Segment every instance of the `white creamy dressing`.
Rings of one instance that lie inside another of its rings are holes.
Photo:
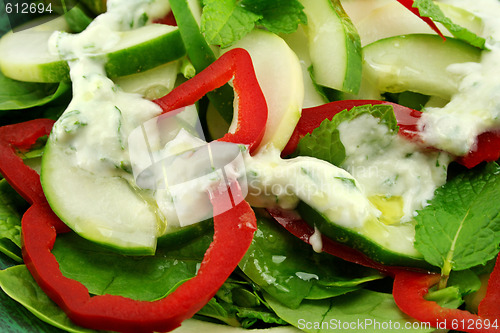
[[[430,151],[422,152],[412,143],[398,135],[390,135],[388,127],[379,123],[377,119],[366,114],[348,122],[344,122],[339,125],[340,138],[346,150],[346,159],[342,165],[362,186],[365,195],[369,197],[378,196],[382,198],[401,197],[403,204],[403,215],[400,222],[407,222],[413,219],[415,211],[424,207],[433,196],[435,189],[446,182],[447,169],[450,159],[449,154]]]
[[[247,155],[245,161],[248,185],[248,194],[247,199],[252,206],[261,207],[279,206],[286,209],[294,209],[300,199],[333,221],[341,226],[350,227],[362,227],[367,219],[380,214],[378,210],[371,204],[357,182],[348,172],[325,161],[306,156],[301,156],[290,159],[281,159],[279,151],[271,147],[252,157]]]
[[[441,108],[426,108],[421,118],[419,125],[422,137],[424,141],[434,146],[457,155],[463,155],[470,151],[474,150],[477,136],[483,132],[493,130],[499,130],[500,124],[500,2],[496,0],[449,0],[443,1],[470,11],[482,19],[484,23],[484,29],[482,37],[486,38],[489,51],[483,51],[480,63],[468,63],[451,65],[448,69],[460,78],[459,92],[455,94],[447,105]]]
[[[435,190],[446,182],[447,167],[451,159],[448,154],[421,150],[416,144],[389,132],[388,126],[380,123],[378,119],[366,114],[339,125],[340,138],[346,149],[346,159],[341,168],[324,161],[304,156],[282,160],[278,151],[270,149],[253,157],[247,156],[246,163],[249,192],[248,201],[255,206],[266,207],[277,205],[286,209],[294,209],[300,199],[339,225],[350,228],[361,228],[369,220],[382,217],[379,208],[383,208],[385,215],[398,208],[403,212],[390,224],[397,224],[412,221],[417,209],[422,209],[433,196]],[[378,204],[374,197],[380,197],[382,201],[400,197],[402,207]],[[315,243],[316,249],[321,245]]]
[[[403,204],[403,213],[397,223],[411,221],[417,209],[422,208],[432,197],[435,189],[445,182],[449,157],[445,154],[422,152],[416,146],[395,135],[388,135],[386,126],[367,116],[340,125],[341,139],[346,148],[347,158],[343,166],[346,170],[311,157],[299,157],[284,160],[280,158],[280,152],[270,147],[253,156],[243,152],[248,183],[248,202],[258,207],[280,206],[284,208],[294,208],[301,199],[339,225],[351,228],[362,228],[365,223],[381,217],[381,213],[369,198],[375,196],[386,198],[401,197]],[[146,15],[151,19],[151,12],[165,13],[168,9],[164,2],[151,0],[137,0],[133,1],[109,0],[108,12],[100,16],[81,34],[75,35],[60,33],[53,35],[51,48],[69,60],[74,92],[73,100],[54,128],[54,138],[68,145],[68,152],[78,167],[100,176],[119,176],[135,182],[129,170],[130,162],[127,144],[127,139],[132,130],[162,112],[157,105],[136,95],[120,91],[105,74],[103,63],[89,57],[111,48],[120,42],[116,33],[143,24],[142,19]],[[500,96],[497,92],[498,98],[484,98],[482,110],[476,112],[480,124],[498,122]],[[172,206],[172,198],[163,191],[157,191],[155,198],[168,223],[178,224]],[[500,87],[500,75],[489,75],[490,69],[489,61],[496,63],[493,57],[485,56],[482,65],[484,69],[481,78],[494,87]],[[184,209],[194,211],[199,204],[196,200],[197,195],[185,195]],[[425,121],[427,134],[432,126],[432,119],[444,119],[438,115],[446,111],[429,111]],[[206,180],[205,185],[194,186],[201,194],[214,184]],[[478,81],[471,79],[475,74],[471,73],[463,83]],[[464,65],[464,71],[479,65]],[[316,241],[316,250],[322,249],[320,242]],[[463,135],[463,131],[459,131],[454,137]],[[469,84],[467,89],[472,89],[475,84]],[[459,96],[465,96],[465,89]],[[486,104],[489,100],[493,106]]]
[[[54,126],[52,138],[68,146],[68,156],[74,159],[75,165],[91,173],[102,176],[111,176],[118,175],[128,179],[130,166],[127,149],[127,137],[134,128],[161,113],[160,107],[136,94],[129,94],[120,90],[106,75],[103,61],[92,57],[104,53],[120,43],[120,32],[138,27],[159,16],[165,15],[169,8],[165,2],[152,0],[133,0],[129,1],[111,0],[107,4],[109,11],[99,16],[81,34],[71,34],[63,32],[55,32],[49,42],[49,49],[68,61],[70,68],[70,74],[73,85],[73,98],[67,109]]]

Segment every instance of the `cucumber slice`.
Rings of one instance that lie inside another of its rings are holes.
[[[258,150],[268,144],[272,144],[277,149],[282,150],[287,143],[301,115],[304,93],[304,87],[300,63],[296,55],[285,42],[282,38],[272,33],[261,30],[255,30],[228,48],[224,49],[225,51],[235,48],[242,48],[247,50],[251,56],[257,79],[267,102],[268,110],[268,118],[264,135]],[[233,128],[235,121],[230,126],[230,132]]]
[[[163,231],[159,229],[163,224],[156,215],[156,204],[151,197],[136,188],[132,188],[126,180],[120,177],[99,177],[72,165],[70,156],[65,152],[65,147],[59,144],[53,139],[49,138],[42,160],[41,183],[48,202],[55,213],[72,229],[86,239],[118,250],[123,253],[141,255],[151,255],[155,253],[157,238]]]
[[[363,18],[353,22],[358,30],[363,45],[367,45],[377,40],[400,35],[413,34],[437,34],[427,24],[399,3],[395,1],[390,1],[368,12]],[[465,28],[478,35],[481,35],[484,27],[482,19],[464,9],[444,3],[436,3],[446,16],[451,19],[454,23]],[[445,36],[453,36],[441,23],[437,22],[437,26]],[[348,1],[349,4],[355,1]],[[378,3],[385,3],[380,1]]]
[[[197,72],[201,71],[207,67],[216,60],[216,52],[217,48],[209,46],[199,28],[199,23],[201,19],[201,7],[198,0],[170,0],[170,4],[183,39],[187,54]],[[231,122],[233,118],[233,104],[234,96],[233,89],[227,84],[208,93],[207,96],[211,102],[222,116],[227,123]]]
[[[63,31],[67,30],[67,25],[63,19],[56,22],[48,22],[47,25],[38,26],[15,33],[9,31],[0,41],[0,69],[6,76],[20,81],[41,82],[59,82],[63,80],[69,80],[69,68],[66,61],[48,51],[48,41],[54,31],[59,30]],[[94,55],[97,57],[106,59],[106,71],[109,77],[123,76],[147,70],[157,66],[177,59],[185,55],[185,51],[181,37],[177,27],[158,24],[152,24],[140,28],[119,33],[121,41],[113,49],[104,54]]]
[[[309,42],[310,54],[313,66],[314,76],[317,83],[324,86],[342,91],[356,94],[360,88],[362,67],[361,42],[356,29],[342,7],[339,0],[299,0],[304,7],[304,11],[307,16],[308,21],[307,30]]]
[[[48,49],[48,39],[54,31],[67,31],[69,27],[64,17],[60,17],[42,24],[37,20],[28,23],[34,27],[16,32],[9,32],[0,39],[0,69],[4,75],[14,79],[22,81],[41,82],[57,82],[62,80],[55,80],[50,78],[68,78],[68,66],[57,58],[51,55]],[[48,76],[47,80],[42,80],[43,76]]]
[[[124,91],[130,93],[137,93],[150,100],[159,98],[167,94],[174,88],[180,66],[180,61],[173,61],[168,63],[161,65],[146,71],[130,75],[118,77],[113,79],[116,85],[120,87]]]
[[[479,36],[482,36],[484,29],[484,23],[482,19],[471,12],[465,9],[446,3],[437,2],[436,3],[446,16],[451,19],[452,22],[469,30]]]
[[[363,46],[370,44],[378,40],[395,36],[411,34],[436,34],[424,21],[415,15],[402,5],[396,1],[392,1],[383,6],[375,9],[363,19],[356,24],[361,40]],[[451,36],[447,29],[438,23],[439,29],[447,36]]]
[[[298,205],[297,209],[304,220],[317,228],[323,234],[333,240],[344,244],[354,249],[361,251],[369,257],[378,262],[386,265],[416,267],[427,269],[436,269],[424,260],[422,255],[414,248],[415,229],[413,224],[407,223],[396,225],[387,225],[375,219],[366,222],[362,228],[347,228],[337,224],[302,201]]]
[[[363,67],[364,75],[382,92],[398,93],[405,91],[411,91],[419,93],[448,99],[458,91],[459,79],[447,70],[448,66],[455,63],[476,62],[480,61],[481,50],[454,38],[447,38],[445,42],[438,35],[418,34],[413,34],[386,38],[363,47],[364,62]]]
[[[146,191],[133,187],[124,179],[119,177],[98,177],[72,165],[64,152],[64,148],[50,140],[46,146],[42,160],[42,167],[41,180],[45,195],[54,212],[71,228],[81,236],[89,240],[103,245],[124,254],[137,255],[151,255],[155,253],[157,244],[164,248],[175,248],[211,230],[213,225],[212,219],[184,227],[167,223],[166,228],[164,221],[158,216],[156,202]]]
[[[289,34],[283,34],[282,37],[289,46],[296,54],[300,62],[303,76],[304,86],[304,99],[302,107],[306,108],[318,106],[327,103],[328,101],[324,94],[320,93],[319,89],[315,82],[313,82],[309,68],[312,65],[309,53],[308,42],[307,36],[304,31],[303,27],[299,26],[296,32]]]

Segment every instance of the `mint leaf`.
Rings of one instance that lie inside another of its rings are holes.
[[[216,45],[223,47],[228,47],[251,31],[255,27],[255,23],[262,17],[247,10],[237,0],[204,0],[204,6],[201,18],[201,30],[209,44]]]
[[[489,163],[471,170],[462,170],[442,187],[436,191],[435,196],[428,206],[419,212],[415,218],[417,222],[415,246],[422,254],[426,261],[441,268],[442,274],[446,280],[452,270],[464,270],[479,265],[483,265],[496,256],[499,251],[500,235],[500,167],[495,163]]]
[[[352,120],[364,114],[369,114],[374,117],[379,118],[381,123],[386,125],[393,134],[397,133],[397,123],[392,106],[388,105],[365,105],[363,106],[355,107],[350,110],[345,110],[336,115],[331,120],[325,119],[312,133],[308,134],[301,139],[297,147],[295,155],[309,156],[321,159],[329,162],[335,165],[340,166],[346,157],[345,148],[340,139],[340,134],[338,127],[342,122]]]
[[[307,24],[307,18],[303,10],[302,4],[297,0],[277,0],[273,1],[267,0],[203,0],[204,6],[201,21],[201,29],[208,43],[214,45],[219,45],[222,47],[228,47],[243,37],[258,25],[263,27],[272,32],[277,34],[282,33],[291,33],[296,31],[299,24]]]
[[[419,12],[421,16],[430,18],[435,22],[441,23],[451,32],[453,36],[466,42],[478,48],[485,49],[485,39],[476,35],[476,34],[465,28],[455,23],[442,12],[438,5],[431,0],[415,0],[413,6],[419,9]]]
[[[268,0],[243,0],[242,5],[250,11],[262,17],[258,24],[260,24],[273,33],[291,33],[296,31],[299,24],[307,24],[307,17],[303,11],[304,8],[298,0],[276,0],[272,1]]]

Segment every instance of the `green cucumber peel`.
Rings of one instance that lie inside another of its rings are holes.
[[[170,0],[170,4],[178,26],[189,59],[196,70],[196,72],[200,72],[216,60],[216,57],[200,30],[200,28],[187,0]],[[227,123],[231,123],[233,116],[233,107],[234,93],[232,88],[227,83],[225,85],[208,93],[207,97]],[[200,118],[204,120],[207,116],[203,113]]]

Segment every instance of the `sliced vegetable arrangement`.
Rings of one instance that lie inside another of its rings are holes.
[[[463,1],[325,0],[255,1],[167,0],[86,1],[57,16],[37,18],[28,28],[6,32],[0,41],[0,215],[1,289],[38,319],[35,330],[146,332],[190,332],[194,330],[225,332],[430,331],[442,329],[464,332],[497,332],[500,328],[500,307],[496,301],[500,292],[500,106],[498,69],[500,61],[500,2],[494,0]]]

